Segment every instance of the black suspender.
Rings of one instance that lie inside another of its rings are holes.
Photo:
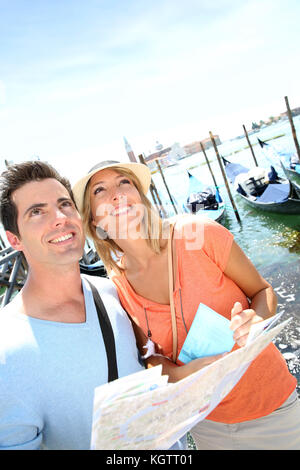
[[[118,379],[118,373],[116,353],[115,343],[113,330],[106,310],[102,300],[97,290],[93,284],[85,278],[91,288],[98,316],[99,323],[101,328],[103,340],[105,345],[107,358],[108,368],[108,382]]]

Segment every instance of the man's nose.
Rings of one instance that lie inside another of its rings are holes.
[[[66,214],[59,208],[55,208],[53,212],[53,224],[56,226],[63,224],[66,222],[67,218]]]

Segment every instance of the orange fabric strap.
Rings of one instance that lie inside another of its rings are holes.
[[[172,247],[173,235],[174,225],[170,225],[170,230],[168,242],[168,271],[169,289],[169,293],[170,305],[172,325],[173,345],[173,352],[172,359],[175,364],[177,357],[177,347],[178,343],[177,332],[176,318],[174,302],[173,293],[174,288],[173,271],[173,264]]]

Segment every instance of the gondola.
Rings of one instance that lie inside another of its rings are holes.
[[[300,214],[300,195],[291,182],[278,176],[276,171],[273,166],[268,169],[257,167],[250,169],[239,164],[230,162],[222,157],[225,169],[226,175],[236,191],[247,204],[260,210],[271,212],[289,214]]]
[[[85,264],[83,260],[79,262],[80,272],[81,274],[85,274],[93,276],[103,277],[107,277],[107,273],[103,263],[101,260],[94,262],[96,263],[89,264]]]
[[[219,222],[223,219],[225,212],[225,202],[223,201],[219,191],[217,187],[215,188],[209,186],[205,187],[201,181],[200,181],[189,172],[188,171],[189,180],[188,197],[184,207],[185,212],[190,212],[197,215],[203,215],[215,221]]]
[[[258,138],[258,141],[262,149],[263,149],[267,152],[267,156],[279,159],[282,169],[287,179],[291,181],[299,192],[300,190],[300,163],[296,154],[294,153],[276,152],[271,145],[263,141]]]
[[[94,276],[103,277],[107,277],[107,273],[103,261],[99,257],[93,245],[91,245],[90,241],[86,240],[84,249],[83,256],[79,262],[80,273],[89,275]]]

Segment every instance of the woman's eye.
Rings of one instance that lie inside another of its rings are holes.
[[[120,184],[131,184],[130,180],[124,178],[124,180],[123,178],[120,182]]]
[[[93,194],[95,195],[105,190],[104,189],[104,188],[100,186],[95,189]]]

